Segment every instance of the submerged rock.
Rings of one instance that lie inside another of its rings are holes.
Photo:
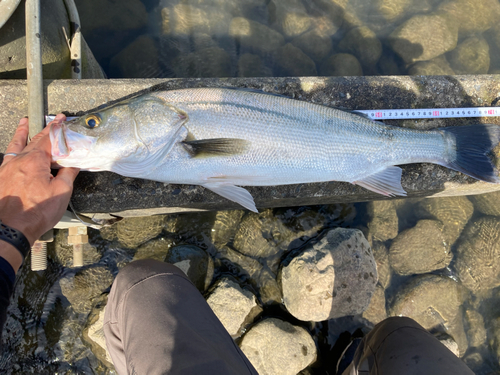
[[[112,58],[110,62],[110,68],[114,71],[119,71],[122,77],[133,78],[149,78],[156,77],[160,69],[158,63],[159,57],[158,50],[154,41],[150,36],[144,35],[138,37]]]
[[[459,28],[460,37],[468,36],[474,34],[484,32],[497,23],[498,19],[500,16],[500,3],[496,0],[483,0],[479,1],[473,0],[455,0],[444,2],[439,6],[438,10],[447,13],[451,18],[455,20]]]
[[[245,213],[245,210],[231,210],[229,211],[217,211],[211,233],[211,238],[212,242],[216,248],[221,247],[225,245],[234,238],[240,224],[242,218]],[[254,56],[259,59],[261,59],[255,55],[245,54],[250,56]]]
[[[445,237],[443,231],[443,225],[440,221],[434,220],[420,220],[415,227],[411,228],[400,233],[394,240],[390,248],[389,257],[391,265],[395,272],[401,275],[406,275],[427,273],[448,266],[453,256],[450,250],[450,246]]]
[[[332,43],[330,35],[324,35],[315,29],[303,34],[293,39],[291,43],[302,51],[317,63],[321,61],[331,53],[332,47]]]
[[[374,242],[372,246],[372,251],[376,262],[378,277],[378,282],[384,289],[388,288],[391,282],[392,272],[389,257],[389,252],[385,244],[380,242]]]
[[[128,248],[135,248],[160,234],[163,228],[164,216],[149,216],[145,217],[136,217],[126,218],[116,223],[116,233],[118,241],[124,246]]]
[[[482,213],[486,215],[496,216],[500,216],[500,192],[492,192],[492,193],[477,195],[467,197],[472,201],[475,208]]]
[[[372,30],[365,26],[361,26],[350,30],[338,45],[338,48],[343,51],[350,53],[357,57],[363,66],[372,66],[376,64],[382,53],[382,46],[380,41]]]
[[[375,9],[377,13],[381,15],[387,21],[391,22],[400,18],[404,16],[406,11],[412,6],[414,0],[376,0],[374,4]]]
[[[211,47],[193,52],[186,55],[180,55],[173,60],[172,68],[174,71],[177,77],[227,77],[232,76],[230,55],[223,49],[219,47]]]
[[[449,64],[444,55],[442,55],[428,61],[421,61],[417,62],[411,66],[408,70],[408,75],[455,75],[455,73]]]
[[[356,57],[353,55],[345,53],[339,53],[331,56],[326,59],[321,65],[320,70],[320,74],[324,76],[359,76],[363,75],[363,71],[361,65]]]
[[[316,76],[317,74],[316,66],[313,60],[309,57],[301,50],[290,43],[289,43],[284,46],[277,49],[275,55],[275,62],[277,70],[276,73],[277,76]]]
[[[157,239],[151,240],[144,244],[139,247],[133,257],[133,261],[141,259],[155,259],[160,261],[164,261],[165,257],[173,245],[174,244],[174,240],[170,238],[161,237]]]
[[[478,311],[471,309],[467,309],[465,312],[465,317],[468,323],[467,336],[469,340],[469,347],[479,347],[486,344],[487,336],[487,332],[485,326],[483,317]]]
[[[272,70],[265,66],[261,58],[257,55],[248,53],[244,53],[239,57],[238,64],[238,77],[261,77],[272,76]]]
[[[289,264],[282,269],[281,278],[284,304],[292,315],[301,320],[308,321],[320,321],[350,315],[360,314],[366,309],[374,292],[377,281],[377,273],[375,261],[369,245],[360,230],[337,228],[329,231],[323,239],[310,248],[291,260]]]
[[[291,37],[299,35],[310,29],[313,24],[313,20],[311,16],[309,16],[304,6],[300,0],[287,0],[286,2],[278,0],[270,0],[268,5],[270,16],[272,26],[276,28],[280,32],[287,37]]]
[[[374,293],[366,310],[362,313],[362,317],[374,325],[378,324],[378,323],[387,318],[386,301],[384,289],[381,285],[377,285]]]
[[[412,318],[426,329],[436,332],[440,331],[449,335],[455,340],[458,345],[460,357],[464,354],[467,349],[468,345],[463,325],[463,317],[461,306],[463,299],[462,291],[459,284],[452,279],[434,275],[422,275],[413,279],[399,290],[393,303],[389,311],[389,316],[406,316]]]
[[[384,242],[390,239],[394,239],[398,234],[399,221],[393,201],[388,200],[386,201],[375,201],[367,203],[367,213],[369,217],[368,227],[369,233],[367,238],[370,243],[377,241]]]
[[[244,52],[253,52],[262,55],[270,54],[283,45],[285,41],[283,36],[278,32],[258,22],[241,17],[237,17],[232,19],[229,29],[229,35],[235,38],[239,41]]]
[[[254,319],[262,310],[257,304],[255,296],[248,290],[242,289],[240,285],[227,277],[218,281],[214,288],[208,297],[207,302],[215,314],[229,333],[234,338],[239,337],[243,332],[246,326],[251,323]]]
[[[453,70],[458,74],[485,74],[489,72],[490,62],[489,45],[483,37],[478,37],[474,36],[466,39],[462,42],[452,51],[448,53],[448,59]]]
[[[500,223],[496,217],[486,216],[473,221],[466,227],[459,241],[457,249],[457,257],[455,265],[458,277],[467,288],[473,291],[477,291],[491,289],[500,286]]]
[[[295,375],[312,363],[316,360],[316,345],[308,332],[303,328],[275,318],[268,318],[258,323],[247,332],[241,341],[240,348],[255,368],[260,375],[273,375],[277,374],[288,375]]]

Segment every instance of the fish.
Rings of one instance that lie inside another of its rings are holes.
[[[401,184],[402,169],[396,165],[422,162],[438,164],[486,182],[499,183],[498,172],[492,160],[492,151],[500,140],[500,126],[492,124],[481,124],[421,130],[398,127],[377,122],[357,113],[267,93],[223,88],[191,88],[148,93],[62,123],[54,123],[50,130],[52,162],[61,167],[76,167],[86,171],[111,171],[127,177],[139,178],[174,184],[200,185],[254,212],[258,212],[252,196],[243,186],[264,186],[336,181],[345,181],[386,196],[406,196]]]

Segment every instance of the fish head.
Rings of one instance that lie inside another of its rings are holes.
[[[138,162],[148,157],[152,152],[165,144],[165,139],[173,138],[181,123],[183,118],[176,110],[161,100],[153,97],[141,97],[125,101],[99,111],[90,113],[69,121],[51,124],[50,133],[52,160],[56,165],[64,167],[76,167],[83,170],[98,171],[116,171],[116,166],[123,163]]]

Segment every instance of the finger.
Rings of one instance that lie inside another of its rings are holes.
[[[52,181],[55,187],[56,193],[67,193],[72,191],[73,187],[73,183],[78,174],[80,170],[78,168],[64,167],[66,168],[61,168],[58,172],[56,176]],[[59,191],[57,190],[62,189]]]
[[[66,119],[65,115],[61,113],[61,114],[56,115],[55,119],[48,124],[47,125],[41,132],[37,134],[33,137],[28,145],[27,151],[29,151],[40,139],[49,134],[51,125],[54,123],[60,123]]]
[[[8,146],[5,153],[13,153],[17,154],[22,153],[26,145],[28,136],[29,128],[28,121],[27,117],[20,120],[20,121],[12,140],[11,141]],[[4,159],[2,165],[10,160],[15,156],[9,155],[3,157]]]

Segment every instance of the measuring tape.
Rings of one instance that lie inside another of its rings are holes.
[[[438,109],[434,108],[418,109],[397,109],[365,110],[358,110],[354,111],[367,115],[371,119],[377,120],[392,119],[419,119],[442,118],[456,118],[479,117],[491,117],[500,116],[500,107],[471,107],[467,108],[444,108]],[[56,116],[50,115],[46,117],[47,123],[53,120]],[[68,121],[77,117],[67,117]]]

